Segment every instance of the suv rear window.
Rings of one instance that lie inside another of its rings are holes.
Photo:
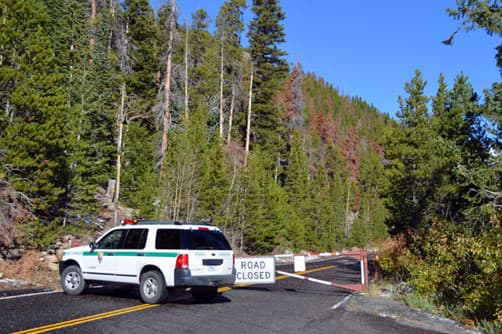
[[[166,229],[158,229],[156,237],[156,249],[176,249],[199,250],[232,250],[224,235],[221,231],[209,230],[188,230]]]

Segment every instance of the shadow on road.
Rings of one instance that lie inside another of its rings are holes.
[[[130,286],[132,287],[108,287],[99,286],[88,288],[81,296],[97,296],[126,299],[134,299],[139,300],[140,298],[138,287]],[[182,289],[175,289],[177,290],[170,289],[166,302],[168,303],[181,304],[185,305],[188,304],[218,304],[231,302],[231,300],[223,295],[219,294],[211,301],[202,301],[192,298],[190,291],[185,291]]]

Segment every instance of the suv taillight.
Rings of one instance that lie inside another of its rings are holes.
[[[181,254],[177,256],[176,263],[176,268],[179,269],[188,269],[189,267],[189,261],[188,254]]]

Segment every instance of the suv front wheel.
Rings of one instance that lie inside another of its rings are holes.
[[[80,268],[76,265],[70,265],[64,269],[61,275],[61,284],[63,289],[66,294],[71,295],[79,295],[85,290],[87,286],[87,282],[83,278]]]
[[[149,304],[153,304],[162,303],[167,297],[167,290],[163,276],[160,272],[156,270],[145,272],[145,273],[141,275],[140,284],[139,290],[142,301]]]

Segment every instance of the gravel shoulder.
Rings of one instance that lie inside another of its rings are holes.
[[[454,321],[426,313],[420,310],[413,309],[387,296],[379,296],[353,295],[344,306],[345,310],[352,312],[364,313],[392,319],[401,324],[422,329],[431,330],[441,333],[456,334],[478,334],[481,332],[468,330],[460,326]]]

